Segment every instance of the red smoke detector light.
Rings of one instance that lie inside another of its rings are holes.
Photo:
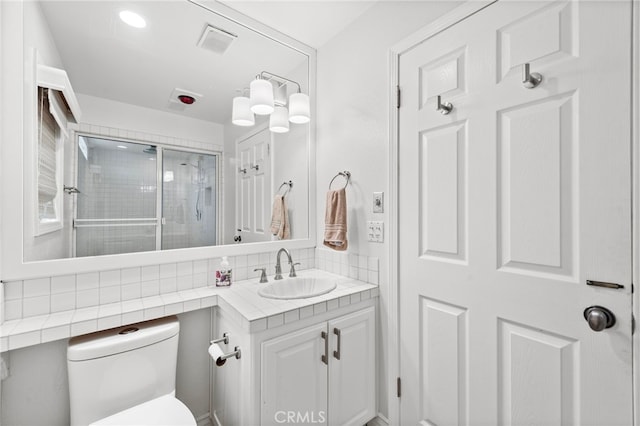
[[[181,102],[187,105],[190,105],[194,103],[195,102],[195,98],[191,96],[187,95],[179,95],[178,98]]]

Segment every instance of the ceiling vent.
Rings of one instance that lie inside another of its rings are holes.
[[[221,55],[224,54],[231,44],[238,36],[226,31],[207,24],[199,41],[198,40],[197,46]]]

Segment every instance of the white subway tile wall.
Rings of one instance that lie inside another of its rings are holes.
[[[316,249],[315,268],[338,274],[372,284],[379,285],[379,258],[349,253],[333,251],[325,247]]]
[[[94,318],[83,318],[74,327],[91,332],[111,321],[133,322],[154,316],[160,310],[173,312],[185,303],[192,305],[201,301],[184,301],[176,299],[176,292],[215,285],[215,272],[219,267],[221,258],[138,267],[8,282],[4,283],[4,321],[13,320],[50,314],[62,315],[75,309],[75,314],[82,316],[83,309],[98,306],[107,310],[109,305],[124,302],[130,303],[131,309],[105,316],[100,315],[101,324]],[[310,248],[290,251],[294,262],[299,262],[297,270],[316,268],[376,285],[379,283],[379,258]],[[268,277],[273,277],[277,251],[255,254],[228,257],[235,281],[259,278],[261,272],[254,269],[267,268]],[[348,302],[336,300],[329,305],[323,302],[307,309],[301,316],[315,314],[336,308]],[[144,316],[140,318],[139,307],[140,299],[144,299]],[[293,321],[295,314],[283,315],[282,322]],[[282,272],[287,273],[286,263]],[[53,336],[58,331],[51,331]]]

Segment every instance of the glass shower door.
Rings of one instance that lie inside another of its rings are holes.
[[[163,149],[162,236],[162,250],[215,245],[217,237],[216,222],[217,203],[216,194],[216,179],[217,159],[215,155]]]
[[[157,150],[155,146],[131,143],[85,136],[78,136],[78,149],[77,186],[80,192],[77,198],[76,218],[74,222],[77,257],[148,251],[157,250],[157,228],[159,224],[157,216]]]

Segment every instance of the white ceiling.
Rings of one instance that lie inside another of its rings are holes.
[[[317,49],[344,29],[352,22],[378,1],[352,0],[314,0],[292,1],[270,0],[255,1],[237,0],[218,0],[222,3],[287,35]]]
[[[308,64],[307,56],[210,11],[186,1],[112,0],[72,1],[41,1],[40,5],[75,92],[220,123],[229,122],[232,100],[238,90],[247,87],[257,74],[264,70],[287,77],[294,71],[304,69]],[[239,36],[222,56],[196,46],[207,23]],[[203,95],[197,102],[181,111],[175,108],[183,106],[170,101],[171,93],[177,88]],[[143,29],[130,28],[117,17],[122,9],[134,10],[146,18],[147,27]],[[299,81],[306,91],[307,82],[292,78]]]

